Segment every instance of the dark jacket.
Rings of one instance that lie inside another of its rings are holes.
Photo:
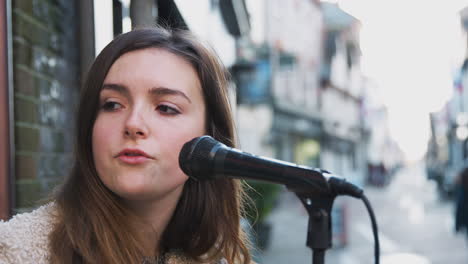
[[[464,230],[468,233],[468,168],[465,168],[459,176],[457,183],[456,197],[455,218],[455,230],[458,232]]]

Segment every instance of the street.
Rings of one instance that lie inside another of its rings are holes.
[[[378,222],[382,264],[403,264],[407,263],[416,264],[468,264],[468,244],[462,234],[454,234],[453,222],[453,205],[451,201],[441,201],[438,196],[433,182],[427,181],[421,164],[416,164],[400,170],[389,185],[385,187],[366,187],[365,192],[373,207]],[[286,192],[282,194],[280,203],[268,220],[273,224],[272,240],[269,248],[257,260],[262,264],[288,263],[293,264],[312,263],[312,252],[305,245],[308,216],[297,198],[292,193]],[[347,203],[347,242],[345,246],[328,250],[326,254],[325,263],[338,264],[361,264],[374,263],[374,242],[370,223],[370,219],[363,203],[357,199],[339,197],[336,202]]]

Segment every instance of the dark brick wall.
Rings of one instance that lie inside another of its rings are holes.
[[[14,80],[15,142],[16,211],[24,210],[36,205],[37,201],[45,197],[57,183],[68,173],[70,166],[74,128],[74,114],[77,102],[79,90],[79,55],[77,0],[14,0],[12,4]]]

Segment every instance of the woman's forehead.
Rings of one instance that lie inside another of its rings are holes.
[[[104,80],[103,87],[107,84],[114,83],[126,86],[130,88],[135,85],[139,86],[143,86],[149,89],[156,87],[164,87],[181,91],[189,94],[202,93],[200,80],[197,72],[191,63],[181,56],[160,48],[148,48],[129,52],[124,54],[116,60],[109,70]]]

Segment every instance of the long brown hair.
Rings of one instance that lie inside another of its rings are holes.
[[[135,30],[118,36],[100,53],[91,67],[86,81],[82,89],[77,119],[76,160],[71,173],[54,197],[57,208],[57,222],[50,238],[50,244],[53,263],[141,263],[143,255],[141,242],[132,226],[136,219],[123,204],[118,196],[109,190],[100,180],[93,161],[92,144],[92,130],[97,114],[99,94],[104,80],[112,64],[122,55],[130,51],[154,47],[164,49],[185,59],[192,64],[200,80],[206,106],[207,133],[226,145],[234,146],[234,126],[227,91],[227,73],[214,53],[203,45],[187,31],[173,31],[157,27],[157,28]],[[211,262],[223,257],[230,263],[250,263],[249,250],[245,236],[240,226],[240,219],[243,212],[244,193],[240,181],[229,179],[220,179],[213,181],[202,182],[189,179],[185,184],[183,192],[170,222],[161,236],[160,247],[163,252],[176,251],[196,261]]]

